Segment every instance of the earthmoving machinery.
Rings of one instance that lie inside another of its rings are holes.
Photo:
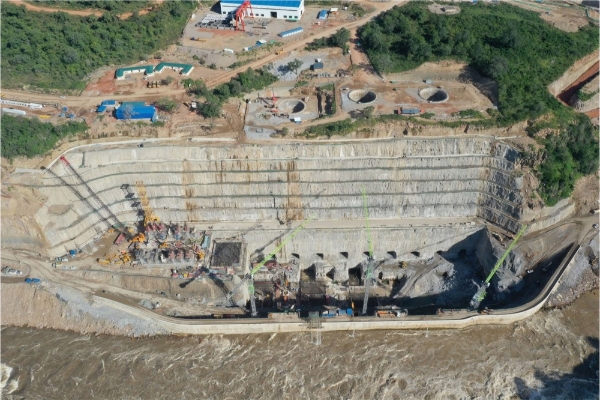
[[[490,282],[493,277],[508,255],[513,248],[516,243],[527,228],[527,225],[523,225],[514,238],[511,244],[507,248],[503,255],[497,262],[482,285],[475,294],[471,300],[469,306],[470,310],[475,310],[479,308],[479,306],[485,297],[487,292],[487,288],[490,286]]]
[[[299,226],[267,256],[252,269],[243,278],[226,296],[227,299],[234,304],[233,297],[238,290],[244,285],[248,285],[251,305],[251,317],[258,317],[255,301],[253,278],[256,273],[277,253],[292,239],[303,229],[305,225],[314,218],[311,217]]]

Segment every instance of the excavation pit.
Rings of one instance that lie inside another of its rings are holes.
[[[349,99],[359,104],[368,104],[373,102],[377,99],[377,95],[372,91],[364,90],[360,89],[362,90],[354,90],[349,93],[348,96]]]
[[[213,254],[211,262],[211,266],[216,267],[221,267],[230,266],[239,267],[241,262],[242,256],[242,242],[215,242]]]
[[[419,90],[419,96],[430,103],[442,103],[448,101],[449,97],[447,92],[439,88],[427,88]]]
[[[289,99],[278,102],[278,108],[281,112],[289,114],[298,113],[304,111],[306,107],[305,103],[300,100],[296,99]]]

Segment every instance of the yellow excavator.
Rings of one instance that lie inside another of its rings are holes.
[[[140,233],[131,239],[131,243],[142,243],[146,241],[146,237],[145,237],[144,233]]]

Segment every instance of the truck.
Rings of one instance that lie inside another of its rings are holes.
[[[26,278],[25,281],[25,283],[34,284],[39,284],[41,283],[41,279],[37,278]]]
[[[6,275],[15,276],[22,275],[22,271],[20,270],[11,268],[7,266],[8,267],[3,268],[1,272]]]
[[[376,315],[380,318],[392,318],[401,317],[407,314],[406,310],[379,310]]]
[[[422,110],[417,108],[413,108],[403,107],[398,110],[398,114],[409,115],[416,115],[422,113]]]

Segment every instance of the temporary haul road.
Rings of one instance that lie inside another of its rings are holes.
[[[338,30],[342,27],[352,31],[352,35],[355,35],[355,29],[360,26],[373,19],[381,12],[387,11],[397,5],[405,4],[407,0],[401,1],[379,2],[356,2],[363,3],[369,7],[373,7],[377,10],[371,15],[343,25],[326,29],[305,39],[282,46],[283,53],[279,55],[272,54],[251,63],[227,72],[206,81],[207,87],[212,88],[230,80],[238,74],[245,71],[249,68],[257,68],[281,58],[287,57],[290,51],[298,50],[303,48],[309,43],[316,39],[333,35]],[[97,105],[99,96],[105,99],[106,95],[90,97],[91,96],[66,96],[60,99],[55,95],[50,95],[11,89],[2,89],[2,94],[5,98],[16,101],[46,104],[54,104],[59,103],[65,106],[92,107]],[[153,95],[113,95],[109,98],[120,101],[147,100],[145,101],[157,100],[166,96],[176,96],[185,94],[185,89],[172,89]]]

